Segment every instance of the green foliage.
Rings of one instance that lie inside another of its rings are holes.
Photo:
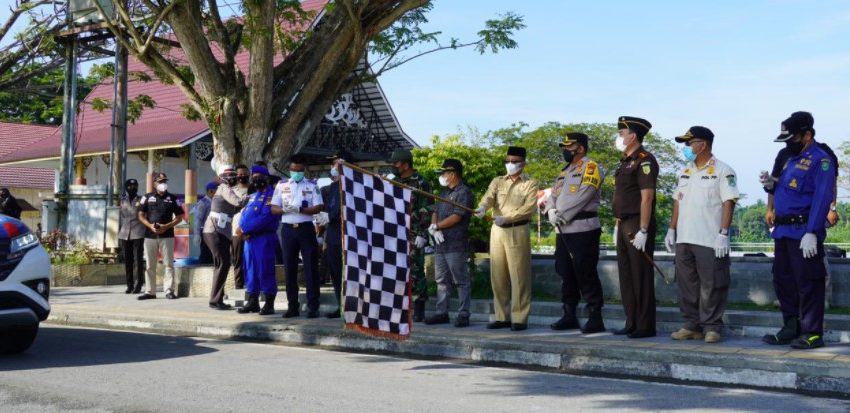
[[[128,100],[127,115],[127,119],[130,123],[134,123],[141,116],[144,109],[147,108],[153,108],[156,106],[156,102],[148,95],[143,94]]]
[[[525,28],[526,26],[523,22],[523,17],[512,12],[508,12],[500,16],[500,19],[493,19],[485,21],[485,29],[477,32],[481,40],[474,48],[483,55],[488,49],[495,54],[501,49],[513,49],[518,46],[517,42],[511,38],[515,31]]]
[[[769,229],[764,219],[766,210],[766,205],[764,201],[759,199],[757,203],[746,207],[737,206],[733,216],[733,224],[731,230],[732,242],[770,242],[771,240]]]
[[[57,125],[61,124],[63,107],[63,91],[64,73],[62,69],[56,69],[30,79],[25,83],[6,90],[0,90],[0,120],[27,123]],[[78,96],[85,96],[100,82],[111,74],[112,63],[101,65],[94,65],[87,76],[79,76],[78,81]],[[18,69],[14,69],[1,77],[12,76]]]
[[[473,207],[477,207],[477,202],[484,193],[494,177],[504,174],[503,155],[497,150],[491,147],[474,146],[465,144],[460,134],[441,138],[433,136],[430,147],[413,149],[414,164],[418,170],[431,184],[433,189],[439,188],[438,175],[434,171],[441,167],[444,160],[448,158],[459,159],[463,165],[463,180],[476,196],[476,203]],[[489,237],[490,223],[480,219],[471,219],[470,234],[472,240],[485,243]]]

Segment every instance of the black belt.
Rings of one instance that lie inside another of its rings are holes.
[[[622,221],[641,216],[639,215],[641,214],[624,214],[616,218]]]
[[[807,223],[808,215],[806,214],[799,214],[801,215],[796,215],[776,216],[773,222],[777,225],[804,225]]]
[[[308,224],[312,226],[313,226],[313,222],[311,221],[304,221],[306,222],[296,223],[295,224],[289,223],[281,223],[285,226],[287,226],[293,228],[298,228],[302,226],[307,226]]]
[[[578,213],[574,216],[572,220],[576,220],[594,218],[598,216],[598,213],[595,211],[583,211]]]
[[[497,225],[501,228],[509,228],[521,226],[529,224],[530,220],[523,220],[525,221],[520,221],[512,223],[508,223],[501,225]]]

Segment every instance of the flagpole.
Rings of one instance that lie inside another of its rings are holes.
[[[376,177],[389,183],[395,186],[410,190],[416,193],[433,199],[437,201],[444,202],[474,214],[477,212],[473,209],[449,199],[443,198],[433,194],[387,178],[368,170],[346,162],[341,162],[346,166],[356,171]]]

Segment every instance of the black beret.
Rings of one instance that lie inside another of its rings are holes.
[[[524,158],[526,157],[526,149],[522,147],[514,146],[509,146],[507,150],[507,155],[510,156],[518,156]]]
[[[675,138],[675,141],[681,143],[687,142],[693,139],[698,139],[710,142],[713,142],[714,136],[711,130],[705,127],[701,126],[693,126],[684,134]]]
[[[571,132],[566,134],[563,140],[559,145],[561,147],[565,147],[577,143],[587,149],[588,145],[589,138],[586,134],[579,132]]]
[[[775,142],[784,142],[790,139],[795,133],[802,133],[810,130],[814,131],[814,119],[810,112],[799,111],[791,114],[791,116],[781,123],[781,134],[775,139]]]
[[[620,116],[618,120],[618,129],[629,129],[637,135],[641,139],[648,133],[652,126],[650,122],[645,119],[629,116]]]

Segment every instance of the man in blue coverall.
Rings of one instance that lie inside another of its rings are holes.
[[[775,186],[775,228],[772,234],[775,244],[775,256],[773,268],[774,286],[783,316],[784,326],[776,335],[764,335],[763,342],[775,345],[787,345],[799,349],[812,349],[824,346],[823,337],[824,300],[825,286],[824,241],[826,234],[825,225],[830,206],[834,197],[836,164],[833,159],[814,139],[813,116],[807,112],[795,112],[782,123],[782,132],[775,141],[787,142],[791,155],[786,162]]]
[[[256,165],[251,168],[251,182],[256,190],[251,196],[248,203],[242,212],[239,224],[245,243],[243,252],[246,275],[246,291],[248,295],[248,303],[237,311],[241,313],[259,312],[260,315],[274,314],[274,303],[277,292],[277,285],[275,273],[275,253],[278,243],[276,234],[279,220],[278,216],[272,213],[271,202],[274,190],[268,182],[269,173],[266,167]],[[265,297],[265,303],[261,310],[259,304],[259,295],[261,291]]]

